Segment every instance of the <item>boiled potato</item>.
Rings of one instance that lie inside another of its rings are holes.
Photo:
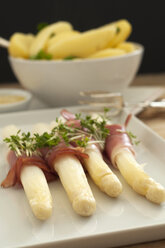
[[[47,52],[52,55],[54,59],[61,59],[65,58],[69,56],[72,56],[84,58],[89,56],[89,55],[94,53],[105,48],[108,44],[113,38],[115,34],[116,30],[116,28],[112,26],[113,27],[109,27],[102,29],[95,29],[78,34],[74,37],[70,37],[65,39],[60,42],[52,44],[52,46],[48,47]]]
[[[42,29],[36,36],[30,34],[16,33],[10,38],[9,52],[11,56],[16,57],[39,59],[58,59],[95,58],[99,58],[115,56],[121,55],[130,52],[134,51],[136,48],[134,44],[126,41],[130,34],[132,30],[132,26],[127,20],[123,19],[123,20],[116,21],[95,29],[80,33],[79,31],[73,30],[72,25],[68,22],[62,21],[51,24]]]
[[[57,43],[58,42],[67,38],[73,37],[80,33],[80,32],[73,30],[69,30],[71,31],[63,32],[61,33],[52,37],[47,41],[46,46],[46,51],[47,49],[47,48],[52,46],[52,45]]]
[[[66,32],[67,31],[72,30],[72,25],[68,22],[60,21],[62,22],[57,22],[50,25],[49,25],[40,31],[36,36],[30,48],[30,56],[35,56],[40,50],[44,50],[47,42],[51,35],[56,35],[62,32]]]
[[[126,53],[132,52],[136,49],[135,45],[131,42],[123,42],[119,44],[116,48],[118,49],[122,49],[126,52],[128,52]]]
[[[28,58],[29,56],[29,50],[30,46],[32,43],[34,39],[34,35],[30,34],[16,33],[15,33],[11,36],[9,46],[9,54],[14,57]]]
[[[107,47],[115,47],[126,40],[127,40],[127,39],[131,33],[132,29],[132,28],[131,24],[128,21],[123,19],[124,20],[120,20],[106,25],[100,28],[105,28],[109,26],[111,27],[112,26],[116,28],[116,33],[113,39],[108,43]]]
[[[124,51],[125,50],[114,48],[108,48],[103,50],[102,50],[95,53],[89,56],[89,58],[99,58],[110,57],[122,55],[127,53]]]

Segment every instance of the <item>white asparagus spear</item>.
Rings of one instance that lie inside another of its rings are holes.
[[[117,177],[111,170],[107,164],[105,163],[99,150],[96,145],[88,145],[85,152],[89,155],[89,158],[88,159],[84,159],[86,169],[95,183],[101,190],[107,194],[112,197],[116,197],[120,195],[122,191],[122,185],[118,178]],[[96,113],[93,113],[92,115],[92,119],[96,119],[99,123],[100,122],[103,120],[101,116]],[[107,123],[107,124],[111,124],[108,120]]]
[[[84,159],[84,163],[87,170],[89,174],[95,183],[101,190],[107,194],[112,197],[117,197],[122,191],[122,186],[119,180],[114,173],[110,170],[109,166],[105,163],[102,157],[101,153],[97,147],[97,146],[93,144],[94,145],[88,145],[88,146],[85,151],[89,156],[89,158],[88,159]],[[93,114],[92,117],[93,119],[97,119],[98,123],[102,121],[102,117],[97,114]],[[73,117],[74,119],[74,114]]]
[[[77,213],[83,216],[88,216],[92,215],[95,211],[96,207],[96,203],[89,185],[86,176],[82,167],[82,166],[79,161],[75,156],[69,155],[63,155],[65,156],[61,156],[55,160],[54,167],[55,170],[58,174],[65,190],[71,202],[72,206],[76,213]]]
[[[85,167],[93,180],[98,187],[104,192],[110,196],[112,197],[116,197],[119,196],[122,191],[122,185],[117,177],[111,170],[107,164],[105,163],[99,150],[96,145],[92,144],[94,145],[88,145],[85,151],[89,156],[89,158],[85,159],[84,158],[85,166]]]
[[[45,220],[51,216],[52,212],[52,199],[47,182],[44,174],[42,170],[39,168],[35,166],[26,166],[22,169],[21,174],[21,181],[25,192],[29,203],[34,214],[37,218],[41,220]]]
[[[72,206],[76,213],[77,213],[83,216],[88,216],[92,215],[95,211],[96,207],[96,203],[89,185],[86,176],[82,167],[82,166],[79,161],[75,156],[71,155],[63,155],[56,159],[54,164],[54,168],[57,173],[59,176],[61,182],[71,202]],[[41,123],[37,124],[33,127],[33,132],[36,131],[41,134],[45,132],[47,132],[47,128],[48,128],[47,124]],[[57,123],[53,122],[50,124],[50,128],[54,127]]]
[[[159,204],[165,201],[165,190],[163,186],[156,182],[150,177],[146,174],[142,168],[142,166],[137,163],[134,157],[130,151],[126,149],[121,149],[117,154],[115,160],[117,166],[119,170],[129,185],[138,193],[145,196],[147,199],[155,203]]]
[[[45,176],[43,172],[40,168],[37,167],[32,165],[33,166],[26,166],[22,169],[20,177],[25,192],[33,213],[37,218],[41,220],[45,220],[51,216],[52,212],[52,199],[47,182],[45,178]],[[14,135],[17,133],[18,129],[17,127],[13,125],[8,125],[10,126],[6,126],[3,130],[3,138],[11,136],[9,135]]]

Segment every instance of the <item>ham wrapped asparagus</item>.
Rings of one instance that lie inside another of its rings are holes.
[[[65,145],[67,144],[63,141],[57,145],[50,148],[48,147],[40,149],[42,155],[49,167],[57,173],[64,188],[72,205],[72,206],[76,213],[83,216],[88,216],[92,215],[95,211],[96,207],[96,202],[93,195],[89,185],[84,171],[80,162],[83,158],[87,158],[89,156],[84,153],[82,148],[75,148],[70,145]],[[44,135],[47,127],[40,125],[40,129],[38,131]],[[33,128],[36,130],[36,127]]]
[[[106,153],[114,167],[118,168],[122,175],[130,186],[138,193],[144,196],[152,202],[159,204],[165,201],[165,190],[162,185],[153,180],[150,176],[145,173],[142,167],[135,159],[135,153],[130,139],[126,130],[126,127],[130,118],[128,115],[125,125],[111,124],[113,125],[107,125],[108,130],[109,128],[110,133],[106,139],[105,148]]]
[[[45,220],[51,216],[52,212],[52,199],[47,182],[47,180],[51,180],[54,179],[54,175],[53,175],[43,159],[39,156],[34,155],[28,156],[25,154],[17,156],[14,151],[10,150],[7,155],[7,159],[10,166],[10,169],[6,177],[2,183],[1,186],[5,188],[13,186],[17,184],[22,185],[26,194],[28,201],[33,213],[37,218],[41,220]],[[3,132],[3,136],[15,135],[18,131],[17,127],[13,126],[7,126]]]
[[[88,155],[88,158],[84,158],[84,165],[89,174],[94,182],[100,189],[102,191],[112,197],[116,197],[119,196],[122,191],[122,186],[119,180],[116,175],[112,172],[108,165],[107,165],[103,159],[101,152],[98,145],[95,144],[95,141],[93,141],[93,144],[88,144],[85,150],[85,151]],[[61,114],[67,121],[67,125],[72,126],[73,124],[76,128],[77,127],[81,128],[81,125],[80,120],[76,120],[76,119],[75,115],[71,113],[66,110],[61,110]]]
[[[96,208],[96,203],[89,185],[85,174],[81,164],[79,160],[83,158],[87,158],[89,156],[82,152],[79,148],[75,148],[70,146],[66,146],[63,142],[57,146],[47,150],[47,151],[41,151],[48,165],[56,171],[71,202],[73,208],[75,212],[83,216],[89,216],[93,214]]]

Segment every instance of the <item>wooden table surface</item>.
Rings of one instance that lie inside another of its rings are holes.
[[[165,139],[165,110],[161,111],[154,111],[150,109],[146,109],[146,110],[139,114],[138,117],[139,118],[147,125]],[[165,73],[161,73],[163,74],[159,74],[141,75],[137,76],[133,82],[132,85],[137,86],[162,86],[165,90]],[[123,246],[122,248],[165,248],[165,240],[159,240],[161,241],[150,242],[142,244],[139,244],[127,246]],[[21,86],[17,83],[4,84],[0,83],[0,88],[7,87],[13,87],[20,88]],[[165,98],[165,94],[161,96]]]

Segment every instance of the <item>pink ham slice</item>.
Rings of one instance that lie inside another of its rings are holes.
[[[132,144],[128,135],[126,131],[126,127],[131,117],[130,115],[129,115],[126,120],[124,125],[114,124],[105,126],[109,129],[110,133],[107,138],[105,144],[105,150],[106,154],[114,167],[117,167],[115,160],[118,153],[123,149],[129,150],[134,156],[135,154]]]
[[[74,120],[75,119],[75,115],[67,110],[66,109],[62,109],[64,110],[61,110],[61,115],[67,120]]]
[[[69,126],[73,126],[75,128],[81,128],[80,120],[76,120],[76,118],[74,114],[65,109],[63,109],[62,111],[61,109],[61,114],[64,119],[66,120],[66,124]]]
[[[60,143],[60,144],[52,148],[44,148],[40,150],[40,151],[49,167],[53,170],[54,170],[54,164],[57,157],[62,156],[65,154],[75,155],[81,162],[82,157],[83,158],[88,158],[88,156],[87,154],[83,152],[83,148],[77,147],[77,148],[70,146],[72,145],[67,145],[63,142]]]
[[[42,158],[38,156],[34,156],[28,157],[26,155],[17,157],[14,151],[9,151],[7,158],[8,162],[11,167],[6,177],[1,184],[2,187],[6,188],[11,187],[17,184],[21,184],[20,178],[21,170],[22,170],[24,166],[36,166],[43,170],[47,180],[50,181],[54,179],[55,179],[55,175],[51,172],[51,169],[47,166],[45,162]]]

